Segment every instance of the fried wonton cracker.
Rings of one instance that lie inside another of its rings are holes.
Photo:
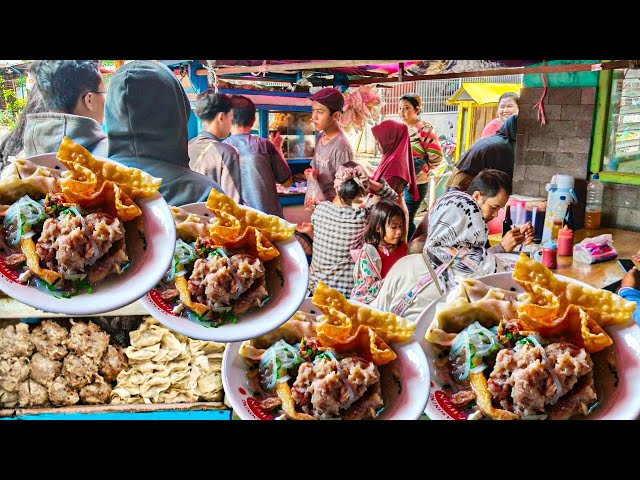
[[[589,353],[594,353],[612,345],[613,341],[596,321],[582,308],[575,305],[569,305],[564,315],[555,327],[543,329],[541,331],[543,335],[554,336],[566,336],[574,344],[584,348]]]
[[[410,338],[415,329],[415,325],[392,313],[375,311],[367,307],[353,305],[339,292],[320,281],[313,295],[312,301],[323,314],[317,320],[316,330],[321,344],[332,347],[338,351],[347,351],[356,348],[358,352],[378,366],[392,361],[396,356],[387,343],[404,341]]]
[[[231,198],[212,188],[206,203],[207,208],[215,214],[221,221],[221,227],[231,229],[237,229],[239,223],[242,228],[249,226],[255,227],[271,242],[286,240],[292,237],[295,231],[296,226],[275,215],[270,215],[238,206]],[[225,235],[221,231],[220,235]]]
[[[286,381],[276,383],[276,391],[281,400],[283,409],[287,418],[294,420],[316,420],[316,418],[307,414],[297,412],[295,409],[295,402],[292,395],[290,387]]]
[[[415,324],[390,312],[380,312],[364,306],[356,306],[351,304],[343,294],[321,282],[319,282],[313,296],[312,301],[326,317],[338,319],[335,324],[340,325],[344,324],[340,317],[333,317],[333,311],[338,311],[349,317],[354,329],[363,324],[368,326],[378,333],[384,341],[389,343],[405,341],[411,337],[415,328]]]
[[[105,205],[107,209],[115,211],[120,219],[124,221],[130,220],[141,214],[140,209],[134,204],[133,200],[149,196],[157,192],[162,181],[139,169],[127,167],[120,164],[99,160],[92,156],[90,152],[81,145],[74,142],[65,136],[58,150],[57,157],[67,168],[60,182],[62,190],[67,200],[75,202],[82,206],[95,206],[100,203]]]
[[[636,303],[627,301],[618,295],[608,291],[588,286],[582,286],[558,280],[552,272],[542,264],[531,259],[525,255],[521,253],[513,273],[513,278],[528,292],[532,294],[532,298],[537,305],[553,307],[555,303],[551,294],[557,298],[558,310],[555,315],[563,317],[569,305],[575,305],[580,307],[600,325],[604,326],[623,323],[631,320]]]
[[[253,227],[247,227],[242,235],[231,239],[220,237],[216,235],[210,236],[218,245],[233,250],[240,250],[254,256],[259,258],[263,262],[270,260],[280,255],[276,247],[257,229]]]

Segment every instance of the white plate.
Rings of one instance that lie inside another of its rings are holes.
[[[70,315],[94,315],[118,309],[139,299],[158,283],[171,264],[175,241],[175,225],[170,209],[162,196],[158,192],[150,197],[136,200],[136,204],[141,208],[146,240],[146,247],[143,240],[138,234],[134,224],[137,219],[126,223],[126,244],[130,265],[122,275],[108,277],[95,286],[92,293],[84,293],[68,298],[57,298],[18,281],[15,272],[7,268],[4,262],[0,261],[0,289],[13,298],[23,303],[47,312],[60,313]],[[56,157],[56,152],[34,156],[27,159],[37,164],[52,168],[58,167],[63,171],[67,169]],[[105,158],[96,156],[100,160],[111,161]]]
[[[613,386],[613,375],[601,384],[603,401],[588,417],[575,417],[590,420],[596,420],[605,419],[610,420],[637,419],[640,414],[640,328],[634,321],[622,326],[604,327],[612,339],[617,362],[618,387]],[[431,378],[431,390],[425,412],[430,419],[443,420],[462,420],[466,419],[465,415],[456,408],[450,401],[450,397],[443,388],[435,373]],[[444,300],[444,296],[432,302],[423,312],[418,319],[421,332],[416,332],[426,353],[431,371],[435,371],[434,363],[434,350],[432,344],[424,339],[424,334],[436,311],[436,305]],[[513,279],[510,273],[498,273],[477,278],[481,281],[491,286],[506,289],[514,288],[521,293],[522,289]],[[587,284],[571,278],[560,275],[555,275],[559,280],[575,283],[583,286]]]
[[[281,255],[265,263],[266,273],[266,285],[270,298],[264,307],[252,309],[238,317],[237,323],[223,325],[215,328],[204,326],[189,319],[172,313],[172,307],[161,298],[157,290],[152,290],[140,300],[150,314],[167,327],[190,338],[221,342],[230,342],[241,341],[259,336],[272,330],[283,324],[295,313],[307,294],[308,277],[309,275],[306,254],[294,235],[288,240],[274,243]],[[180,207],[190,212],[201,215],[213,215],[207,210],[205,202],[184,205]],[[279,276],[276,267],[280,266],[282,277]]]
[[[497,253],[495,255],[498,261],[497,272],[512,272],[514,269],[517,262],[519,258],[519,254],[513,253]]]
[[[385,408],[377,418],[389,420],[415,420],[421,417],[429,395],[430,381],[429,367],[426,356],[420,345],[414,338],[405,342],[390,344],[397,356],[396,361],[400,374],[401,390],[396,387],[397,383],[391,381],[383,386],[383,395],[385,399]],[[273,416],[263,411],[258,401],[252,396],[246,376],[246,366],[245,359],[239,355],[240,343],[229,343],[225,349],[222,365],[222,379],[226,397],[236,414],[243,420],[272,420]],[[313,305],[311,298],[306,298],[297,310],[313,314],[319,314],[318,308]]]

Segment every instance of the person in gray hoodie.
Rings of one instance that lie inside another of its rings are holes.
[[[30,156],[57,151],[64,136],[85,147],[93,154],[103,157],[107,155],[107,138],[101,127],[104,120],[104,109],[106,88],[96,60],[41,60],[33,63],[30,71],[41,94],[46,112],[27,114],[24,135],[24,156]]]
[[[137,60],[125,64],[114,73],[110,81],[105,111],[108,141],[108,157],[130,167],[135,167],[163,180],[159,190],[169,205],[177,206],[206,200],[212,188],[224,193],[220,186],[213,179],[189,170],[188,141],[188,120],[191,109],[189,101],[180,83],[168,67],[155,61]]]

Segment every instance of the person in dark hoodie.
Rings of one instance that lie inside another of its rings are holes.
[[[41,60],[33,63],[30,72],[42,96],[45,112],[27,115],[24,136],[24,156],[29,156],[57,151],[64,136],[85,147],[93,154],[103,157],[107,155],[106,135],[101,128],[104,118],[104,109],[106,88],[96,60]]]
[[[495,169],[500,170],[508,174],[510,179],[513,179],[517,122],[518,114],[507,117],[497,133],[481,139],[474,144],[465,152],[457,163],[455,171],[447,183],[447,187],[453,187],[466,192],[474,177],[483,169]]]
[[[130,167],[135,167],[163,180],[159,190],[169,205],[177,206],[206,200],[212,188],[224,193],[220,186],[212,179],[189,169],[188,142],[188,120],[191,110],[189,101],[180,83],[168,67],[155,61],[137,60],[125,64],[114,73],[110,81],[105,111],[108,140],[108,157]]]

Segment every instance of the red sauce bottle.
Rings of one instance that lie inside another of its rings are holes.
[[[558,237],[557,250],[557,254],[561,256],[572,256],[573,250],[573,232],[566,223],[565,225],[559,232]]]

